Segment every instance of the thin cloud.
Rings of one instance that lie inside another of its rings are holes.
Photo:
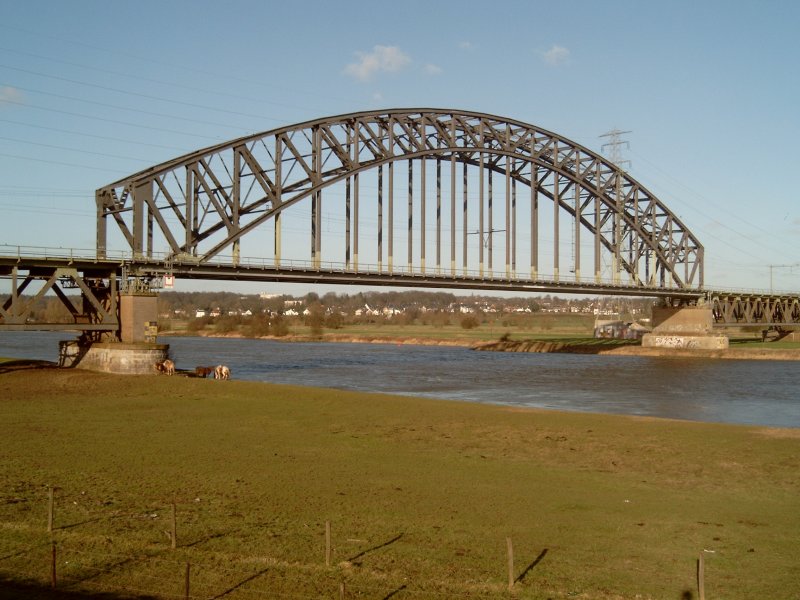
[[[542,58],[545,63],[550,66],[555,67],[561,66],[569,63],[570,59],[570,50],[564,47],[557,45],[553,45],[550,49],[542,53]]]
[[[472,43],[468,41],[461,41],[458,46],[460,50],[470,50],[474,47]]]
[[[433,76],[440,75],[443,71],[443,69],[437,65],[433,64],[426,64],[423,69],[426,74]]]
[[[359,61],[347,65],[344,70],[345,74],[353,77],[361,81],[368,81],[376,72],[395,72],[404,68],[409,65],[411,61],[410,57],[406,54],[397,46],[386,46],[376,45],[371,52],[367,53],[363,52],[356,52]]]
[[[19,90],[13,87],[9,86],[2,86],[0,89],[0,105],[10,103],[18,104],[24,102],[24,97],[23,93]]]

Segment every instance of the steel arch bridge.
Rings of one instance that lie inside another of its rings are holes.
[[[187,154],[134,174],[97,190],[97,255],[102,258],[119,245],[132,254],[131,272],[145,273],[156,262],[182,276],[430,286],[521,290],[550,289],[686,297],[703,295],[703,247],[681,220],[639,182],[598,154],[555,133],[522,122],[481,113],[438,109],[400,109],[362,112],[314,120],[236,139]]]
[[[784,330],[800,326],[800,295],[703,289],[703,247],[676,216],[640,183],[599,155],[559,135],[522,122],[475,112],[429,109],[402,109],[361,112],[310,121],[244,137],[193,152],[131,175],[96,191],[97,247],[89,252],[46,248],[0,247],[0,279],[9,279],[12,293],[0,298],[0,330],[80,330],[88,340],[132,338],[129,321],[142,317],[135,308],[122,309],[122,301],[158,288],[166,274],[182,278],[433,287],[457,289],[656,296],[672,307],[695,304],[709,307],[715,327],[759,326]],[[30,320],[35,301],[52,291],[72,314],[72,323],[41,323]],[[68,299],[66,290],[80,288],[81,306]]]

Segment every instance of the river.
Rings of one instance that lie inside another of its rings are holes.
[[[227,364],[238,379],[334,388],[558,410],[648,416],[697,421],[800,428],[800,361],[774,361],[662,358],[627,356],[476,352],[460,347],[346,343],[296,343],[226,338],[172,337],[159,340],[171,345],[171,355],[179,368],[191,369],[199,365]],[[72,335],[54,332],[1,332],[0,337],[0,356],[57,361],[57,342]]]

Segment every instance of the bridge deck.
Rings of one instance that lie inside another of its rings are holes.
[[[634,296],[659,298],[678,303],[709,302],[717,327],[757,325],[776,327],[800,327],[800,294],[772,294],[754,291],[683,289],[561,278],[525,278],[513,273],[467,271],[462,269],[432,271],[412,270],[395,267],[391,271],[380,265],[347,265],[343,263],[320,262],[317,266],[307,261],[283,261],[279,266],[260,259],[244,259],[237,262],[201,262],[195,258],[147,258],[118,256],[105,258],[59,249],[61,253],[52,251],[42,252],[38,255],[19,252],[15,255],[0,255],[0,278],[13,279],[12,292],[0,307],[0,330],[21,330],[37,328],[35,324],[25,322],[22,312],[10,310],[17,300],[17,278],[49,280],[52,286],[57,279],[66,280],[71,276],[68,287],[82,288],[84,294],[91,293],[79,279],[140,278],[150,280],[154,288],[160,288],[163,275],[170,274],[182,279],[244,281],[428,288],[504,292]],[[50,324],[47,329],[109,330],[116,326],[116,319],[109,316],[102,322],[94,322],[85,315],[77,315],[75,324]]]

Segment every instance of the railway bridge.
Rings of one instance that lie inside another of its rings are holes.
[[[629,295],[660,298],[671,314],[691,307],[702,308],[703,318],[690,326],[711,334],[711,329],[745,325],[785,328],[800,326],[800,295],[763,294],[704,289],[704,247],[678,217],[639,181],[602,156],[562,136],[525,122],[476,112],[419,108],[361,112],[309,121],[235,139],[169,160],[104,186],[96,190],[96,249],[77,251],[0,247],[0,275],[11,280],[11,291],[0,305],[0,329],[79,329],[85,342],[144,342],[153,337],[155,293],[166,277],[224,280],[444,288],[499,291]],[[74,316],[71,324],[30,323],[31,298],[53,291]],[[79,288],[83,306],[76,308],[66,295],[67,288]]]

